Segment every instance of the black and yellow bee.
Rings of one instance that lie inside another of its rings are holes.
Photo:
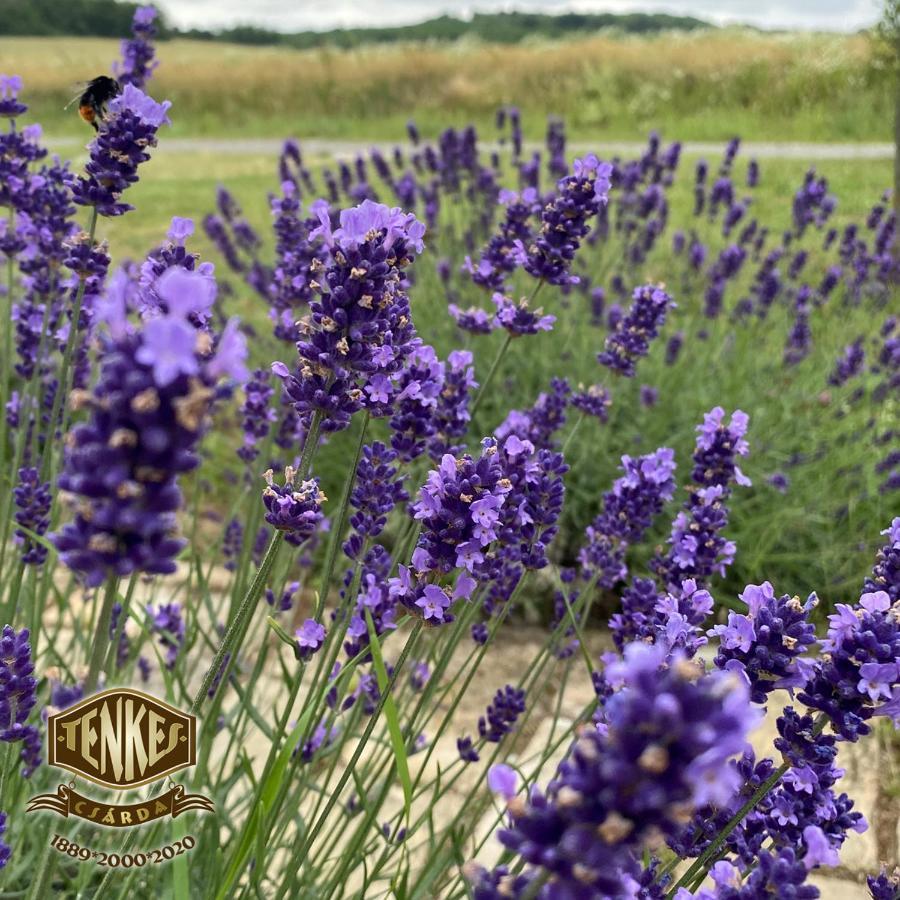
[[[118,82],[112,77],[101,75],[87,82],[82,93],[74,98],[72,104],[77,100],[79,115],[96,130],[99,130],[99,122],[105,118],[107,103],[122,92]]]

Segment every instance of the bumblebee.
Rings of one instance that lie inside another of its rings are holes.
[[[121,87],[115,79],[105,75],[101,75],[86,83],[84,91],[71,102],[77,100],[79,114],[83,120],[92,125],[95,131],[99,131],[99,122],[103,120],[106,114],[106,109],[108,102],[121,93]]]

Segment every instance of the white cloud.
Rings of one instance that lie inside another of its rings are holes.
[[[279,0],[211,0],[158,0],[172,22],[179,26],[215,29],[240,24],[251,24],[280,31],[323,30],[338,27],[409,24],[447,13],[465,17],[473,11],[519,10],[553,12],[572,10],[587,12],[666,12],[700,17],[721,24],[740,22],[768,28],[799,28],[850,31],[872,24],[879,16],[880,0],[691,0],[687,3],[662,0],[375,0],[296,0],[292,3]]]

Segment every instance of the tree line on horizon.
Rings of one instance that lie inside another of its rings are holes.
[[[632,34],[644,34],[668,30],[690,30],[715,27],[699,18],[661,13],[569,13],[555,14],[510,12],[506,13],[478,13],[465,20],[446,15],[412,25],[388,27],[367,27],[286,33],[245,25],[219,30],[179,29],[171,25],[161,13],[159,21],[160,39],[182,38],[254,45],[278,45],[304,49],[326,46],[350,48],[372,43],[390,43],[406,41],[429,41],[453,42],[467,37],[498,43],[514,44],[531,37],[554,39],[611,28]],[[139,4],[114,0],[0,0],[0,36],[126,37],[129,33],[133,14]]]

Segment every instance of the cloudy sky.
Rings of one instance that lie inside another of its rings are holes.
[[[218,28],[238,24],[252,24],[282,31],[321,30],[339,27],[406,24],[422,21],[444,13],[465,16],[474,11],[526,10],[530,11],[559,12],[570,10],[611,12],[656,11],[693,15],[721,24],[739,22],[772,28],[804,28],[849,31],[869,25],[877,20],[882,0],[688,0],[684,2],[665,0],[292,0],[176,0],[156,0],[173,22],[182,27]]]

